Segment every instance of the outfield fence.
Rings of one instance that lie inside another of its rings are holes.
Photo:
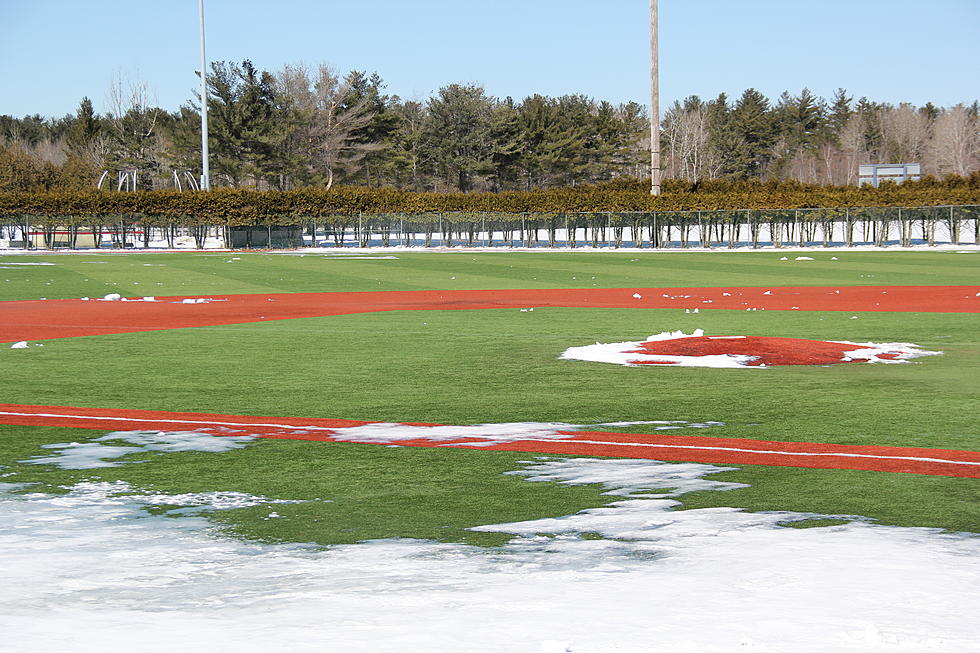
[[[834,208],[696,211],[539,213],[408,213],[290,216],[275,224],[181,226],[162,217],[135,214],[76,218],[27,216],[7,217],[0,224],[0,249],[202,249],[225,248],[266,249],[401,247],[424,248],[510,248],[607,249],[630,248],[675,249],[698,248],[727,249],[767,247],[803,247],[980,245],[980,205],[952,206]]]

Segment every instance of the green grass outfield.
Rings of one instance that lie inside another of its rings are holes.
[[[677,309],[540,309],[526,313],[515,310],[392,312],[54,340],[28,350],[0,349],[0,402],[459,424],[524,421],[596,422],[669,419],[726,422],[705,434],[720,437],[965,449],[977,449],[976,402],[980,363],[980,317],[975,314],[704,311],[694,316]],[[397,536],[492,544],[504,536],[467,533],[467,526],[566,514],[608,502],[599,488],[527,482],[505,473],[531,454],[265,440],[224,454],[184,453],[152,456],[150,462],[77,473],[16,462],[45,452],[42,443],[84,441],[102,433],[82,430],[0,426],[0,463],[7,482],[39,482],[53,488],[83,479],[124,480],[137,487],[169,492],[235,490],[284,499],[322,499],[308,503],[275,505],[282,519],[265,520],[269,507],[218,512],[212,518],[237,534],[265,539],[328,543]],[[847,252],[808,252],[816,261],[794,261],[795,253],[397,253],[398,260],[342,260],[321,256],[214,253],[0,256],[0,300],[100,296],[108,292],[142,295],[490,288],[823,285],[966,285],[980,282],[980,254]],[[980,531],[980,484],[975,480],[887,473],[746,466],[712,477],[751,484],[745,490],[685,494],[685,507],[723,506],[865,516],[889,524]],[[946,354],[906,365],[850,365],[739,370],[640,368],[556,360],[567,346],[638,339],[660,331],[696,328],[709,332],[859,341],[909,341]],[[4,262],[52,262],[53,266],[5,266]]]

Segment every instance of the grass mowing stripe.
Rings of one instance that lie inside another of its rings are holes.
[[[359,291],[421,289],[488,289],[506,287],[624,287],[816,285],[975,285],[980,269],[980,258],[935,252],[828,252],[811,252],[816,261],[779,261],[780,256],[793,252],[727,253],[669,253],[649,251],[610,253],[530,253],[526,252],[462,253],[397,252],[397,260],[335,260],[315,252],[302,256],[236,252],[207,254],[189,252],[134,254],[20,255],[7,257],[17,262],[50,262],[55,265],[0,271],[0,300],[101,296],[109,292],[125,291],[137,295],[183,295],[288,292]]]

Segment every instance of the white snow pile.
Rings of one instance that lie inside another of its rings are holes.
[[[845,341],[830,341],[857,346],[855,350],[844,352],[843,361],[863,360],[872,363],[898,364],[905,363],[912,359],[925,356],[943,355],[944,351],[932,351],[926,350],[913,343],[874,343],[870,342],[860,343]],[[897,355],[896,359],[880,357],[884,354]]]
[[[646,366],[654,362],[669,367],[689,367],[766,369],[766,365],[750,366],[746,363],[756,360],[757,356],[730,354],[695,356],[674,356],[642,352],[642,341],[614,342],[567,348],[558,359],[610,363],[628,366]],[[942,351],[927,351],[912,343],[857,343],[846,341],[832,341],[856,346],[856,350],[844,352],[842,362],[860,360],[875,363],[905,363],[914,358],[942,354]],[[646,342],[705,336],[703,329],[697,329],[691,334],[686,334],[682,331],[667,331],[647,337]],[[745,336],[709,336],[713,339],[737,339]],[[897,355],[895,359],[880,357],[884,354]]]
[[[735,488],[705,479],[719,467],[645,461],[574,459],[531,463],[520,474],[533,481],[601,484],[621,501],[566,517],[479,527],[480,531],[515,533],[516,538],[499,550],[405,539],[381,540],[330,548],[243,542],[217,536],[211,524],[200,516],[171,519],[144,511],[147,504],[170,505],[168,495],[125,496],[125,484],[80,483],[65,495],[0,493],[0,619],[6,652],[19,653],[66,648],[78,653],[126,650],[157,653],[179,650],[231,650],[241,653],[294,650],[504,653],[559,651],[578,653],[728,652],[734,650],[816,652],[917,651],[972,652],[980,635],[976,579],[980,571],[980,538],[966,534],[944,534],[935,529],[882,527],[860,522],[815,529],[781,529],[780,523],[814,517],[798,513],[747,513],[727,508],[676,511],[670,496],[684,491]],[[580,533],[598,533],[603,539],[583,538]]]
[[[413,425],[397,423],[373,423],[352,427],[331,428],[330,438],[339,441],[361,443],[388,443],[407,440],[426,440],[443,443],[447,446],[462,444],[469,446],[487,446],[520,441],[548,441],[574,439],[574,431],[584,431],[615,427],[627,427],[637,425],[656,425],[652,430],[671,430],[687,428],[707,428],[724,424],[714,421],[696,423],[674,420],[656,420],[652,421],[632,421],[612,422],[584,425],[562,423],[528,422],[466,425]]]
[[[256,436],[216,436],[194,431],[115,431],[84,443],[74,442],[45,444],[41,447],[56,452],[49,456],[36,456],[19,462],[41,465],[54,465],[62,469],[92,469],[120,466],[128,462],[113,460],[124,456],[137,453],[154,452],[163,453],[189,451],[217,453],[245,447]],[[117,441],[122,441],[134,446],[102,444]]]
[[[655,361],[671,367],[749,368],[744,364],[755,359],[755,357],[743,355],[672,356],[642,353],[629,353],[642,349],[642,341],[628,341],[615,343],[605,343],[567,348],[558,359],[593,362],[612,363],[627,366],[640,366],[645,364],[639,361]],[[646,342],[704,336],[703,329],[697,329],[691,334],[686,334],[682,331],[667,331],[647,337]]]
[[[19,341],[12,344],[10,348],[13,349],[25,349],[29,348],[28,341]]]
[[[799,256],[794,258],[794,260],[801,261],[810,261],[815,260],[814,258],[806,256]]]

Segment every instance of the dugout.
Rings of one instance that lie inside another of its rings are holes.
[[[302,227],[295,225],[259,225],[255,226],[235,226],[229,227],[227,232],[228,248],[258,248],[281,249],[297,248],[303,245]]]

